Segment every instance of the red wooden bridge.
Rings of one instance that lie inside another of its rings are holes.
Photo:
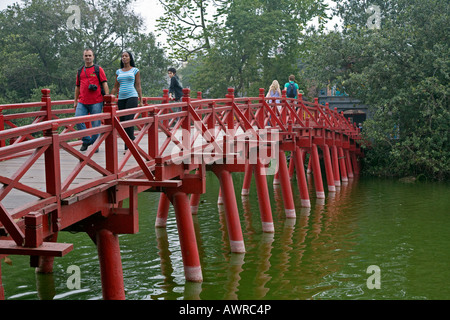
[[[310,207],[310,198],[305,171],[312,172],[314,179],[315,198],[325,198],[324,180],[328,192],[335,192],[341,183],[359,174],[359,158],[363,155],[359,145],[359,129],[336,111],[315,102],[304,101],[301,94],[298,99],[286,98],[286,93],[277,101],[266,98],[262,88],[258,97],[236,98],[231,87],[224,99],[202,99],[200,92],[192,99],[187,88],[181,103],[170,103],[166,89],[162,97],[144,98],[144,105],[140,108],[118,111],[113,96],[105,96],[103,113],[74,118],[73,100],[51,101],[49,89],[43,89],[41,102],[0,106],[0,258],[10,255],[26,255],[30,257],[30,266],[44,273],[52,272],[54,257],[60,257],[70,252],[76,244],[60,243],[56,239],[60,231],[82,231],[87,233],[97,246],[104,299],[125,299],[125,294],[118,234],[133,234],[139,231],[138,196],[139,192],[161,192],[155,227],[165,227],[170,203],[174,206],[186,280],[201,282],[202,274],[192,217],[196,212],[201,194],[206,192],[205,170],[212,170],[220,182],[219,201],[224,205],[231,252],[246,252],[232,178],[232,172],[245,172],[242,194],[247,195],[251,179],[255,178],[263,232],[274,232],[266,175],[275,174],[274,182],[281,185],[286,218],[296,218],[291,181],[297,181],[303,207]],[[81,137],[99,133],[99,137],[87,151],[80,152]],[[135,140],[130,140],[124,130],[131,126],[137,127]],[[76,123],[88,123],[86,130],[76,131]],[[0,262],[0,300],[6,296],[1,281],[1,266]],[[135,119],[121,122],[120,117],[133,114]],[[90,127],[90,121],[101,120],[102,126]],[[19,126],[14,124],[27,118],[30,124]],[[173,108],[181,109],[173,113]]]

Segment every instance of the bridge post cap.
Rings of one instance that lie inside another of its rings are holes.
[[[41,89],[41,93],[45,96],[49,96],[51,91],[49,88],[43,88],[45,89]]]
[[[115,97],[116,96],[109,94],[104,96],[104,101],[107,103],[111,104],[113,101],[114,103]]]
[[[60,126],[58,122],[52,122],[51,125],[51,131],[53,132],[57,132],[57,131],[59,127]]]
[[[185,96],[189,96],[190,94],[190,88],[183,88],[182,91]]]

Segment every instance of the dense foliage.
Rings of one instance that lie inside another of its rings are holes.
[[[344,89],[349,95],[361,99],[363,103],[371,106],[371,117],[364,124],[363,133],[370,144],[365,161],[366,173],[387,176],[412,176],[444,180],[450,177],[450,112],[449,108],[450,78],[450,50],[449,46],[450,4],[447,0],[420,0],[360,1],[348,0],[339,2],[338,11],[343,18],[343,30],[331,32],[327,34],[317,33],[311,36],[309,50],[305,56],[309,76],[320,80],[325,85],[328,81]],[[370,28],[368,21],[373,12],[366,11],[369,5],[377,5],[381,13],[381,23],[379,28]]]
[[[53,99],[73,99],[76,71],[83,63],[82,56],[84,48],[92,48],[96,56],[96,62],[104,68],[107,75],[110,88],[114,85],[115,71],[119,66],[121,50],[129,50],[134,53],[137,66],[142,72],[143,94],[147,96],[154,95],[160,96],[163,88],[167,87],[166,72],[169,63],[162,49],[156,46],[155,37],[142,31],[142,18],[131,9],[132,0],[25,0],[0,12],[0,53],[3,59],[0,69],[0,104],[36,100],[36,92],[45,87],[51,88]],[[79,9],[79,26],[74,18],[75,11],[67,10],[76,5]]]
[[[301,63],[300,54],[308,22],[315,17],[320,17],[321,27],[326,20],[324,0],[239,0],[227,1],[205,0],[192,1],[184,0],[160,0],[166,10],[164,17],[159,20],[159,28],[169,36],[168,49],[172,49],[172,58],[188,62],[187,67],[182,70],[183,84],[188,85],[194,90],[202,91],[206,97],[223,97],[228,87],[234,87],[237,95],[256,96],[260,87],[268,89],[273,80],[278,80],[282,87],[288,80],[289,75],[294,74],[302,89],[306,90],[306,84],[301,75]]]

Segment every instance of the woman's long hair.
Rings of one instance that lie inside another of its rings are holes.
[[[130,58],[130,66],[135,67],[135,63],[134,58],[131,52],[127,51],[124,51],[121,56],[126,52],[126,54],[127,52]],[[124,65],[121,57],[120,61],[120,67],[123,68],[124,68]]]
[[[271,85],[269,89],[269,91],[274,92],[274,93],[278,91],[280,91],[280,86],[278,81],[276,80],[274,80]]]

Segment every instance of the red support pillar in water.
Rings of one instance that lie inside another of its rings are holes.
[[[352,151],[351,156],[352,163],[354,175],[358,175],[359,173],[359,169],[360,171],[358,161],[355,153],[353,152]]]
[[[256,165],[254,165],[254,171],[257,190],[258,199],[260,212],[262,223],[262,228],[263,232],[270,232],[268,233],[274,232],[273,218],[271,210],[270,199],[267,184],[266,175],[264,175],[264,167],[258,159]]]
[[[197,244],[191,211],[190,210],[189,199],[186,193],[178,191],[176,191],[168,196],[174,206],[181,249],[184,267],[185,277],[187,281],[196,282],[202,282],[203,280]]]
[[[280,185],[280,180],[279,171],[277,171],[274,176],[273,183],[273,185]]]
[[[330,153],[329,146],[325,144],[322,149],[323,151],[325,167],[328,187],[328,191],[331,192],[335,192],[336,190],[335,186],[334,177],[331,159]]]
[[[311,174],[312,170],[312,163],[313,157],[312,159],[312,154],[310,154],[310,155],[307,168],[307,174]]]
[[[338,157],[338,153],[337,148],[334,144],[331,148],[332,154],[333,175],[334,177],[335,186],[337,186],[337,187],[341,185],[340,178],[339,166]]]
[[[219,188],[219,193],[217,203],[219,205],[223,205],[224,203],[222,192],[222,188]]]
[[[282,192],[286,218],[295,218],[296,216],[295,207],[290,180],[285,153],[282,149],[279,152],[279,174],[281,185]]]
[[[341,172],[341,177],[343,182],[348,182],[347,172],[346,167],[344,152],[342,147],[339,147],[339,151],[338,149],[339,155],[339,161]]]
[[[157,215],[155,223],[155,227],[166,227],[168,215],[168,213],[170,205],[170,201],[166,195],[165,193],[161,193],[158,208]]]
[[[347,171],[348,178],[352,178],[354,177],[353,172],[351,161],[350,153],[348,149],[346,149],[345,151],[344,149],[345,157],[346,161]]]
[[[295,167],[294,152],[291,151],[289,165],[289,175],[290,179],[292,179],[295,173]]]
[[[100,265],[103,299],[106,300],[125,300],[125,295],[122,265],[120,251],[119,240],[117,235],[106,229],[101,229],[96,232],[96,241]]]
[[[295,169],[297,177],[297,182],[300,193],[301,199],[301,206],[304,207],[311,207],[308,189],[306,180],[306,176],[305,172],[304,163],[303,153],[299,147],[296,147],[296,150],[294,154],[295,164]]]
[[[238,253],[245,253],[245,248],[241,226],[239,216],[235,194],[233,182],[231,174],[229,171],[223,169],[215,168],[214,172],[219,179],[221,187],[221,195],[223,198],[223,202],[225,209],[226,222],[227,226],[231,252]]]
[[[311,150],[311,154],[313,162],[312,164],[313,168],[314,183],[315,185],[316,193],[316,197],[320,199],[325,198],[325,195],[323,185],[322,177],[319,158],[317,145],[313,144]]]
[[[200,201],[201,194],[191,194],[190,200],[190,204],[191,214],[196,215],[198,212],[198,208]]]
[[[245,170],[243,186],[240,194],[244,196],[249,195],[250,188],[252,176],[252,166],[247,162],[245,165]]]
[[[38,268],[37,266],[36,271],[38,273],[48,274],[53,273],[54,257],[52,256],[39,256]],[[57,239],[58,233],[54,233],[54,234],[46,239],[46,241],[51,242],[57,242]]]

